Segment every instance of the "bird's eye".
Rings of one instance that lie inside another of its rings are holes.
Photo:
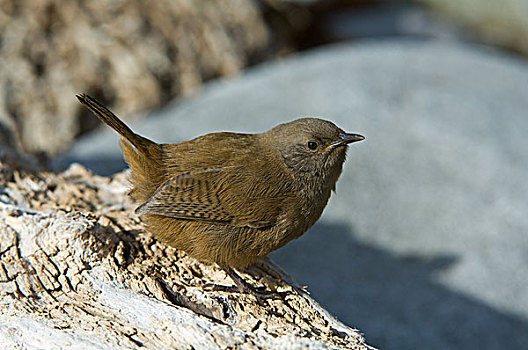
[[[307,143],[307,147],[312,150],[313,150],[317,149],[318,145],[317,142],[311,141],[310,141]]]

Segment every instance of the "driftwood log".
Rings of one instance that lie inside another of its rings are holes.
[[[233,281],[217,265],[201,263],[181,252],[158,242],[147,233],[138,217],[133,214],[133,205],[127,196],[126,173],[121,173],[109,178],[94,175],[79,165],[73,165],[66,171],[60,174],[19,170],[5,157],[0,163],[0,348],[85,348],[104,349],[125,348],[183,348],[187,349],[220,348],[259,349],[296,348],[325,349],[329,348],[370,349],[359,332],[340,323],[321,307],[284,272],[268,259],[239,273],[257,291],[268,290],[268,298],[263,298],[261,293],[250,294],[231,291],[218,291],[218,286],[233,287]]]
[[[273,26],[266,23],[264,7],[257,1],[235,0],[218,1],[198,0],[119,1],[105,0],[0,0],[0,63],[0,144],[15,146],[29,153],[56,154],[67,149],[78,135],[98,126],[95,120],[83,118],[83,111],[72,95],[84,91],[101,98],[120,114],[126,116],[142,113],[165,103],[175,96],[187,95],[196,90],[204,80],[239,73],[245,66],[276,56],[279,50],[272,39]]]

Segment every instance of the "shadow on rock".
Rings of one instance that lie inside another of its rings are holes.
[[[121,154],[117,156],[98,154],[94,156],[77,158],[71,158],[67,156],[52,161],[51,168],[60,171],[69,167],[74,162],[81,164],[96,174],[103,176],[110,176],[127,168],[127,166]]]
[[[302,285],[306,284],[313,297],[342,321],[362,330],[371,344],[384,349],[404,349],[415,348],[442,349],[454,348],[475,349],[495,349],[499,348],[518,349],[528,343],[528,321],[499,311],[488,305],[442,285],[436,281],[437,274],[457,263],[458,258],[453,256],[421,257],[403,257],[357,241],[349,227],[341,224],[322,222],[317,224],[306,234],[296,241],[273,253],[272,258]]]

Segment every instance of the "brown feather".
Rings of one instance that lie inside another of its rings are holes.
[[[77,95],[78,99],[102,120],[121,135],[121,147],[131,170],[130,180],[132,185],[131,196],[141,204],[135,211],[142,216],[149,230],[158,238],[177,248],[182,249],[198,259],[215,262],[226,267],[245,267],[304,233],[320,216],[340,175],[346,152],[346,144],[354,141],[342,141],[343,131],[330,122],[313,118],[306,118],[279,125],[267,132],[259,134],[214,133],[176,144],[157,144],[135,133],[105,107],[87,95]],[[313,142],[318,148],[312,150]]]

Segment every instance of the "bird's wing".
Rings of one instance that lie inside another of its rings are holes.
[[[291,192],[284,188],[271,185],[270,179],[257,178],[250,173],[234,170],[227,171],[223,168],[213,168],[203,170],[184,173],[173,176],[160,186],[147,201],[136,209],[137,214],[155,214],[179,219],[194,220],[212,223],[226,224],[239,227],[265,228],[276,224],[283,209],[292,198]]]

